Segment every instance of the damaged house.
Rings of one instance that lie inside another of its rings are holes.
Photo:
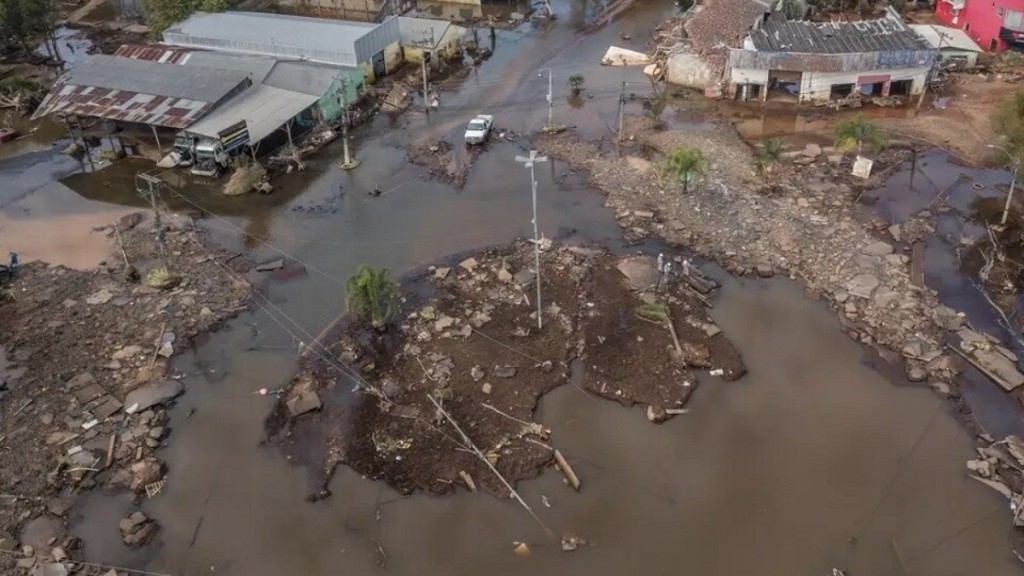
[[[895,11],[890,8],[887,17],[871,21],[823,23],[787,20],[780,12],[767,15],[744,39],[742,47],[729,49],[727,65],[729,95],[745,99],[767,100],[776,94],[804,103],[815,104],[848,97],[857,94],[870,97],[911,96],[923,93],[938,50],[905,23]]]

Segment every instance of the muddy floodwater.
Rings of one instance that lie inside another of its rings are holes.
[[[1020,574],[1009,546],[1009,512],[1002,497],[965,477],[963,469],[973,445],[943,402],[927,389],[894,386],[864,364],[862,349],[843,335],[833,315],[823,305],[806,299],[796,283],[726,280],[713,316],[742,351],[751,373],[734,384],[704,376],[689,413],[657,427],[641,412],[588,396],[569,384],[543,399],[537,419],[553,429],[553,440],[572,460],[585,485],[578,495],[564,486],[557,472],[521,484],[522,494],[555,531],[579,534],[594,545],[566,554],[513,502],[462,492],[449,498],[404,497],[342,468],[330,486],[334,497],[312,505],[302,501],[310,488],[308,472],[284,462],[277,451],[255,447],[268,405],[251,391],[260,383],[283,382],[295,368],[287,356],[243,350],[262,340],[244,319],[178,364],[204,374],[191,380],[188,393],[172,414],[174,441],[164,453],[172,469],[164,493],[144,506],[163,524],[162,542],[147,563],[149,569],[174,574],[289,574],[372,573],[385,558],[389,574],[521,574],[525,570],[564,574],[624,573],[641,564],[654,573],[716,573],[827,574],[834,565],[855,574],[900,574],[900,558],[908,574]],[[123,499],[93,495],[79,510],[84,519],[76,531],[89,535],[90,552],[118,562],[142,562],[121,548],[115,522],[127,508]],[[533,553],[528,559],[511,553],[512,541],[528,541]]]

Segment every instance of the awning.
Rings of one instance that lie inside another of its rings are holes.
[[[220,106],[199,121],[191,125],[186,132],[216,139],[227,129],[244,121],[247,125],[250,143],[258,143],[286,124],[290,120],[317,102],[320,98],[268,86],[257,86],[251,88]]]

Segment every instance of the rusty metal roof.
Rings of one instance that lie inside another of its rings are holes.
[[[763,2],[759,0],[705,0],[700,10],[687,20],[684,27],[692,49],[703,55],[708,64],[719,70],[725,66],[728,49],[738,47],[749,32],[762,17],[771,11],[771,2]]]
[[[829,22],[789,21],[780,15],[774,14],[763,23],[760,29],[751,32],[750,37],[757,51],[829,54],[848,54],[857,53],[928,50],[932,48],[927,41],[897,18],[888,17],[869,21],[847,22]]]
[[[193,49],[177,47],[161,44],[124,44],[114,52],[114,56],[126,58],[164,63],[181,64]]]
[[[59,113],[73,114],[181,129],[187,127],[228,97],[238,92],[251,82],[244,73],[196,67],[138,61],[128,58],[94,55],[80,62],[54,85],[35,112],[33,118]]]

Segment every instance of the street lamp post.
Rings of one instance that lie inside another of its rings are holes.
[[[1015,186],[1020,164],[1020,159],[1012,155],[1004,148],[1000,146],[991,144],[986,147],[993,149],[1001,150],[1011,161],[1013,167],[1012,172],[1011,181],[1000,223],[1001,226],[1005,226],[1007,221]]]

